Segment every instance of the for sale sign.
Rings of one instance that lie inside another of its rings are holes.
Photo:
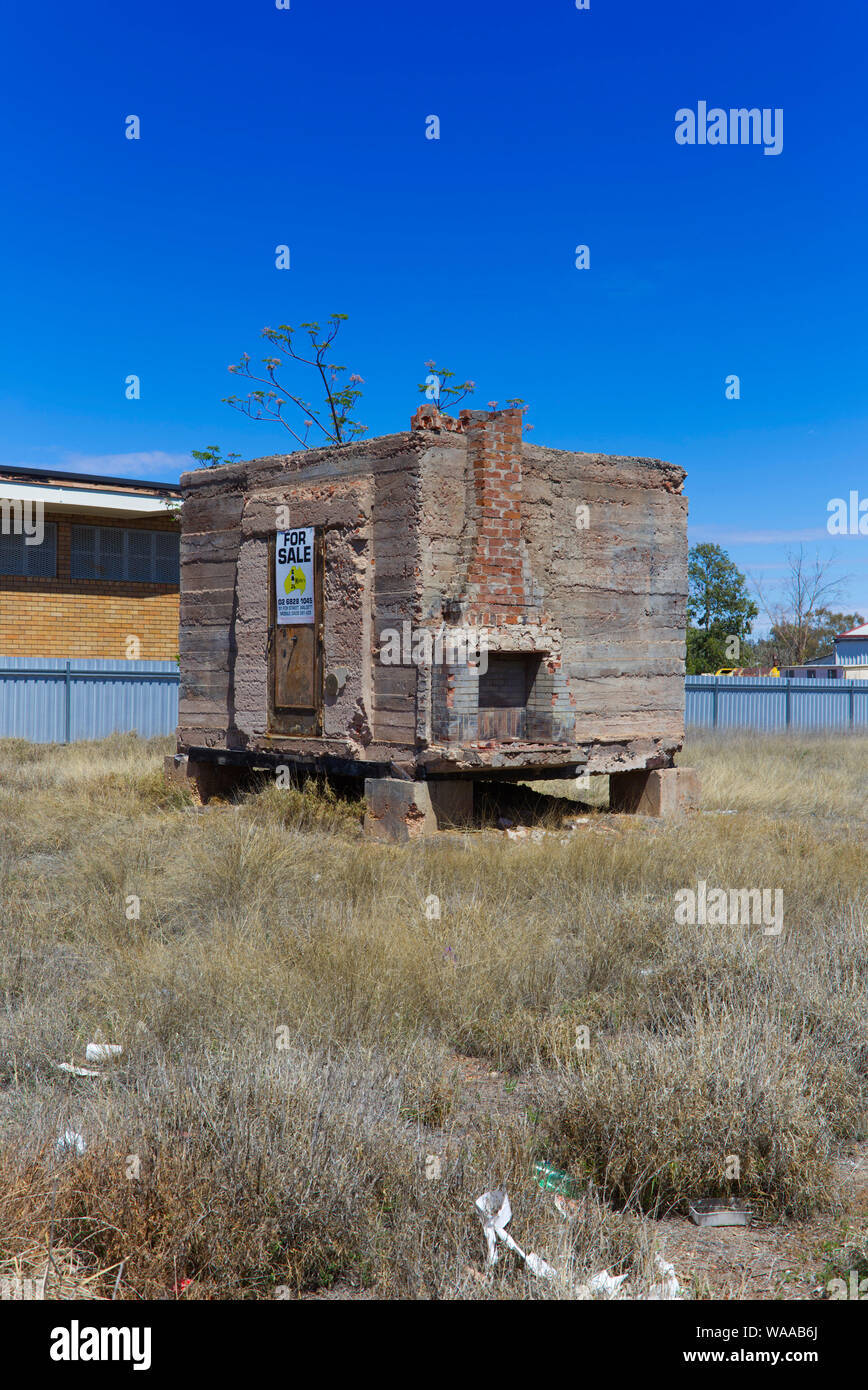
[[[278,625],[315,623],[314,598],[314,527],[277,532],[275,556],[276,610]]]

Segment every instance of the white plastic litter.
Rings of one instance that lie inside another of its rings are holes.
[[[102,1075],[99,1071],[91,1068],[79,1067],[67,1062],[55,1063],[59,1069],[70,1074],[78,1076],[95,1077]]]
[[[97,1042],[87,1043],[85,1055],[87,1062],[105,1062],[121,1056],[124,1048],[120,1045]]]
[[[661,1282],[653,1285],[650,1294],[650,1300],[669,1300],[679,1298],[682,1291],[674,1266],[659,1255],[655,1254],[655,1266],[661,1277]]]
[[[83,1154],[86,1148],[86,1144],[82,1135],[72,1129],[67,1129],[57,1142],[57,1152],[62,1153],[73,1152],[79,1155]]]
[[[487,1265],[492,1266],[498,1262],[497,1240],[500,1240],[519,1256],[535,1276],[550,1279],[556,1277],[556,1272],[545,1260],[533,1253],[526,1254],[511,1237],[505,1228],[511,1219],[512,1213],[507,1192],[500,1190],[492,1190],[481,1195],[476,1201],[475,1205],[481,1216],[487,1245]]]
[[[539,1256],[533,1253],[528,1253],[525,1258],[525,1262],[528,1268],[538,1277],[548,1279],[553,1279],[557,1277],[555,1269]]]
[[[612,1276],[606,1269],[591,1278],[587,1287],[592,1294],[603,1294],[607,1297],[615,1296],[627,1279],[629,1275]]]
[[[493,1190],[480,1195],[475,1204],[482,1219],[487,1248],[487,1262],[490,1267],[498,1262],[497,1240],[499,1239],[516,1252],[524,1259],[524,1253],[515,1243],[505,1228],[512,1216],[508,1195],[505,1191]]]
[[[512,1216],[508,1195],[504,1190],[494,1190],[481,1194],[475,1204],[482,1219],[487,1246],[487,1264],[490,1268],[498,1262],[497,1240],[501,1241],[520,1256],[532,1273],[538,1277],[551,1280],[559,1278],[558,1272],[541,1257],[532,1252],[525,1254],[505,1229]],[[573,1292],[580,1298],[589,1298],[596,1294],[603,1294],[607,1297],[614,1297],[628,1278],[627,1274],[613,1277],[605,1269],[592,1278],[588,1284],[575,1286]]]

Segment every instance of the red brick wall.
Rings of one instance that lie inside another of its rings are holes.
[[[517,623],[533,615],[536,608],[532,582],[521,540],[522,462],[522,410],[515,408],[486,415],[482,412],[467,412],[466,431],[469,469],[472,476],[477,532],[475,545],[468,569],[467,594],[470,606],[481,623]]]
[[[173,659],[178,653],[179,585],[117,581],[72,579],[70,573],[71,525],[108,525],[125,529],[178,530],[178,523],[169,516],[158,515],[144,519],[107,519],[103,516],[45,512],[45,521],[57,524],[57,562],[55,578],[0,575],[0,655],[46,657],[102,657],[124,659]],[[138,649],[130,642],[129,638],[138,638]]]

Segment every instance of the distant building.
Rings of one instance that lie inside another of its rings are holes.
[[[823,680],[838,679],[846,679],[845,667],[836,663],[835,655],[831,654],[822,657],[814,658],[801,665],[782,667],[780,673],[783,677],[793,679],[819,679]]]
[[[835,640],[835,661],[844,668],[847,679],[868,679],[868,622],[838,636]]]
[[[30,468],[0,468],[0,657],[82,657],[155,660],[175,658],[178,651],[179,586],[179,522],[168,508],[181,500],[177,485]]]

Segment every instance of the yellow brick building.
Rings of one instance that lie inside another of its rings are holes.
[[[179,523],[171,508],[181,502],[177,486],[46,470],[0,468],[0,657],[91,657],[151,660],[174,659],[178,652],[179,583]]]

